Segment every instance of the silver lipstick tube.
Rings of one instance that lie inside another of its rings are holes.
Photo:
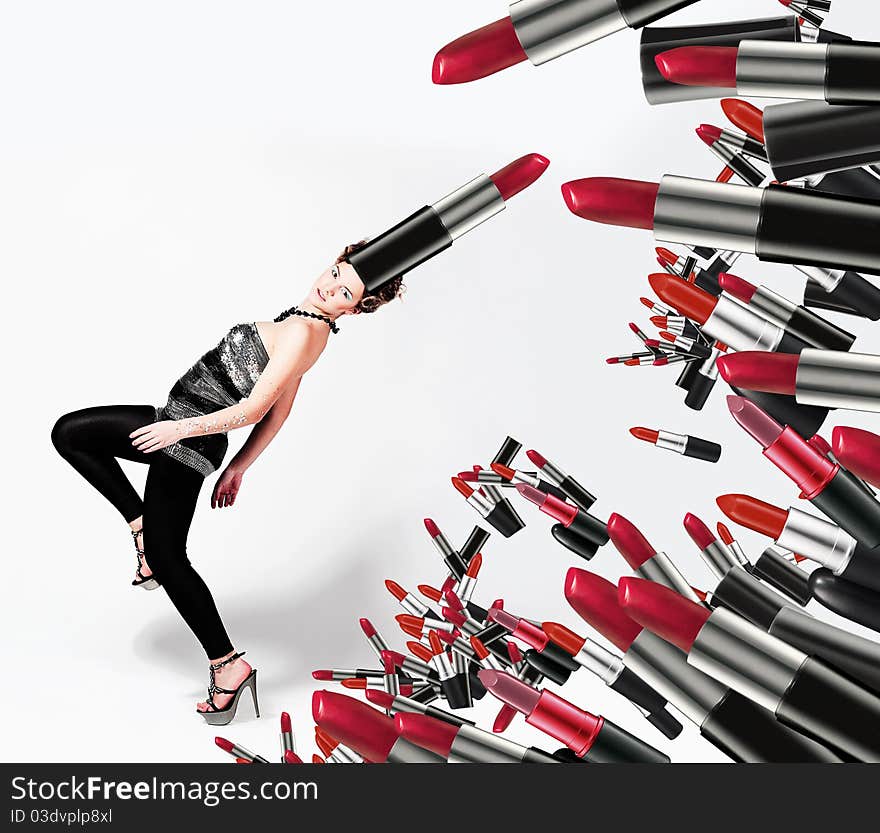
[[[716,680],[689,665],[685,654],[676,647],[644,628],[624,654],[624,663],[694,724],[701,726],[708,716],[727,694],[727,688]]]
[[[431,680],[433,673],[431,666],[416,658],[406,657],[400,667],[412,676],[422,679]]]
[[[331,669],[331,680],[337,682],[345,680],[361,678],[366,679],[378,679],[384,676],[384,671],[380,669]]]
[[[831,292],[835,290],[846,273],[846,270],[836,269],[832,269],[824,267],[814,266],[795,265],[793,267],[822,287],[827,292]]]
[[[443,763],[445,759],[438,755],[422,748],[414,744],[402,737],[398,737],[392,746],[386,759],[388,763],[416,763],[420,764],[427,763]]]
[[[497,486],[489,485],[482,485],[486,495],[493,504],[496,504],[504,498],[503,494]]]
[[[765,286],[759,285],[748,306],[758,311],[767,318],[783,327],[789,322],[792,316],[797,309],[797,305],[786,298]]]
[[[733,169],[737,176],[744,180],[750,185],[757,187],[770,178],[762,172],[745,158],[741,151],[733,150],[719,141],[707,146],[717,158]]]
[[[280,732],[281,752],[281,762],[286,763],[285,754],[288,751],[296,752],[295,743],[295,739],[292,731],[290,732]]]
[[[744,40],[739,43],[736,65],[736,87],[738,96],[746,96],[824,100],[828,43],[809,44],[793,42]]]
[[[459,730],[453,742],[447,759],[448,763],[522,763],[528,751],[527,747],[473,726],[463,725]]]
[[[457,593],[460,600],[465,604],[470,600],[477,580],[473,577],[469,576],[466,573],[461,579]]]
[[[338,743],[327,759],[330,762],[344,764],[364,764],[364,758],[357,752],[341,743]]]
[[[475,490],[466,500],[484,519],[491,512],[495,505],[486,497],[485,497]]]
[[[431,611],[428,607],[422,603],[411,593],[407,593],[405,597],[399,601],[400,606],[408,613],[418,617],[424,617]]]
[[[735,148],[745,155],[765,161],[769,160],[761,142],[741,134],[725,129],[721,129],[720,140],[729,146]]]
[[[776,543],[783,548],[799,553],[815,561],[839,575],[846,569],[857,546],[857,540],[835,524],[791,506],[788,511],[788,517]]]
[[[727,549],[730,554],[732,560],[731,563],[740,566],[744,567],[750,563],[738,541],[734,540],[731,543],[726,545]]]
[[[511,482],[513,485],[522,483],[537,488],[540,482],[538,475],[534,472],[516,470]]]
[[[761,215],[761,204],[764,194],[763,189],[735,184],[714,182],[666,174],[661,177],[654,210],[654,236],[658,241],[710,247],[756,254],[756,238]]]
[[[516,34],[524,51],[533,65],[540,65],[623,29],[629,26],[615,0],[519,0],[509,5],[509,14]]]
[[[677,592],[684,597],[701,605],[704,604],[684,577],[665,553],[658,552],[633,571],[639,576],[662,585]]]
[[[743,351],[757,350],[771,352],[775,351],[785,334],[785,330],[732,298],[723,294],[718,297],[715,307],[702,327],[706,334],[736,350]]]
[[[880,356],[854,353],[807,348],[802,351],[796,375],[796,400],[800,404],[874,412],[880,411]]]
[[[801,3],[793,2],[789,5],[790,10],[796,14],[811,26],[817,28],[821,27],[824,21],[824,17],[809,6]]]
[[[720,541],[716,539],[707,547],[701,551],[701,556],[714,575],[719,579],[723,578],[732,567],[741,566],[740,562],[736,560],[728,548]]]
[[[687,443],[687,436],[659,429],[658,432],[658,437],[655,445],[662,449],[674,451],[680,454],[684,453]]]
[[[597,676],[607,685],[612,685],[619,677],[625,667],[623,660],[597,643],[587,637],[583,646],[577,654],[573,657],[576,662]]]
[[[745,619],[724,608],[716,608],[699,632],[688,654],[687,663],[775,713],[808,655],[764,631]]]
[[[671,316],[667,316],[666,330],[676,335],[683,335],[686,326],[689,319],[684,316],[678,316],[675,315]]]
[[[256,754],[244,747],[236,743],[233,743],[230,753],[236,757],[239,757],[251,760],[253,762],[266,763],[270,763],[270,761],[262,756]]]
[[[545,476],[548,481],[557,486],[560,486],[563,480],[565,480],[568,475],[548,460],[547,460],[541,469],[541,473]],[[655,313],[659,315],[663,313]]]
[[[505,201],[489,176],[482,174],[481,175],[457,189],[431,206],[437,214],[453,241],[505,209]]]
[[[389,650],[389,646],[379,632],[376,630],[372,636],[367,637],[367,639],[377,656],[381,659],[381,652]]]
[[[454,624],[441,619],[436,619],[432,617],[420,617],[424,619],[423,631],[433,630],[437,630],[450,632],[454,631],[456,626]]]
[[[444,681],[453,678],[456,674],[445,650],[439,654],[435,654],[432,658],[432,661],[439,677],[441,681]]]

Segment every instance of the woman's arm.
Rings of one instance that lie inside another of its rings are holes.
[[[301,381],[301,377],[282,393],[272,406],[267,414],[259,423],[254,426],[247,439],[227,465],[227,469],[231,469],[241,472],[247,470],[273,439],[288,417]]]

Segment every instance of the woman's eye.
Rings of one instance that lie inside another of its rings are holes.
[[[346,300],[351,301],[352,297],[351,293],[346,289],[344,289],[343,292],[343,296],[344,296]]]

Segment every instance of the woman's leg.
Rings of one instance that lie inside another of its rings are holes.
[[[110,405],[89,407],[67,413],[60,417],[53,426],[51,436],[53,444],[60,454],[119,511],[130,525],[143,514],[143,502],[123,471],[116,458],[122,458],[150,464],[158,452],[144,453],[133,446],[129,434],[136,429],[155,420],[155,413],[151,405]]]

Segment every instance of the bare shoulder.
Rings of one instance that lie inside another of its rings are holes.
[[[317,360],[327,343],[329,331],[326,327],[322,330],[305,322],[295,321],[289,326],[280,329],[278,335],[277,348],[281,353],[309,367]]]

